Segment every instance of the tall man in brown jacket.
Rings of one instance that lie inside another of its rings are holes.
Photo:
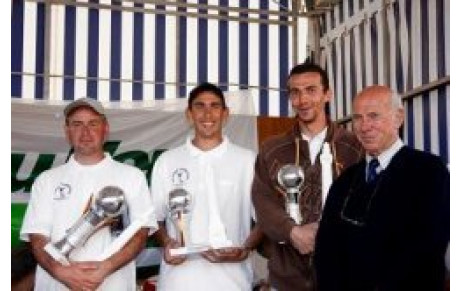
[[[326,71],[314,64],[303,63],[294,67],[291,71],[288,80],[289,99],[296,114],[297,123],[290,131],[282,135],[273,137],[263,144],[257,158],[252,193],[252,197],[258,222],[269,242],[268,264],[270,285],[278,291],[316,290],[315,277],[312,260],[316,232],[322,209],[322,174],[320,156],[327,146],[332,154],[332,175],[334,179],[345,169],[359,160],[362,156],[362,148],[354,135],[329,120],[324,108],[331,97]],[[279,183],[277,178],[279,170],[286,164],[295,164],[301,167],[305,177],[299,198],[299,205],[301,220],[298,225],[286,211],[285,202],[286,191]]]

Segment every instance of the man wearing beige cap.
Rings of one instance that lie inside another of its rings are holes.
[[[67,140],[73,149],[73,153],[65,164],[42,173],[35,181],[32,187],[30,200],[21,231],[21,239],[29,241],[34,255],[38,262],[35,285],[35,290],[135,290],[135,266],[133,260],[144,246],[150,228],[157,228],[155,220],[151,219],[125,244],[123,248],[106,259],[99,261],[100,254],[106,250],[115,238],[109,224],[103,224],[81,245],[75,247],[68,255],[69,265],[60,263],[44,249],[50,242],[54,245],[74,230],[69,230],[83,216],[88,215],[88,206],[92,197],[108,186],[116,187],[123,193],[128,211],[129,220],[134,221],[153,208],[145,177],[141,171],[131,166],[114,161],[102,148],[109,133],[109,126],[103,106],[97,101],[89,98],[79,98],[64,108],[65,122],[64,129]]]

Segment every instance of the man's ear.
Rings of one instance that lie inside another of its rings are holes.
[[[330,89],[329,88],[326,92],[325,97],[326,95],[325,100],[325,101],[330,102],[330,101],[332,98],[332,90]]]
[[[399,108],[395,111],[395,117],[394,115],[395,121],[395,123],[398,129],[401,127],[404,121],[404,115],[405,117],[404,110],[405,109]]]
[[[190,109],[189,110],[188,106],[184,113],[187,121],[190,124],[188,125],[193,125],[193,122]]]
[[[224,110],[223,115],[223,122],[224,126],[228,121],[229,117],[230,114],[229,109],[227,106]]]
[[[109,136],[110,130],[110,126],[107,120],[105,122],[105,130],[104,137],[104,141],[108,141],[107,140]]]
[[[70,145],[70,139],[69,128],[67,124],[64,124],[63,127],[65,135],[66,140]]]

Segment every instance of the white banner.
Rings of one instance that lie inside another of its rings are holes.
[[[111,154],[116,160],[131,164],[140,168],[147,175],[159,153],[163,151],[184,144],[187,135],[194,133],[185,118],[186,99],[176,99],[172,100],[158,100],[150,102],[110,103],[104,104],[110,126],[110,134],[104,149]],[[11,130],[12,146],[12,201],[26,201],[32,180],[41,172],[51,167],[57,166],[65,162],[69,154],[70,148],[65,138],[63,127],[65,122],[62,112],[65,102],[57,101],[38,101],[12,100],[12,126]],[[235,144],[257,151],[257,122],[253,112],[253,105],[248,91],[226,93],[226,97],[231,114],[224,131]]]

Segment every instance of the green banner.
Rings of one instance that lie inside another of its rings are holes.
[[[11,244],[12,248],[19,246],[22,242],[19,239],[19,234],[23,219],[26,210],[27,204],[25,203],[12,203],[11,206]]]

